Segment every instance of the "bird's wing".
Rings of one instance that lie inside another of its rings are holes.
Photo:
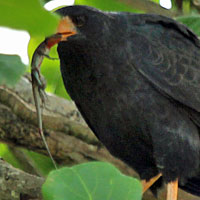
[[[180,102],[199,112],[200,112],[200,43],[197,37],[188,29],[183,25],[179,24],[172,20],[164,17],[155,16],[151,17],[145,16],[140,21],[140,23],[136,24],[130,34],[130,42],[128,42],[129,49],[131,53],[132,63],[138,72],[144,76],[149,82],[163,94]]]

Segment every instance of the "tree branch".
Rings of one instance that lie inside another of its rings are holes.
[[[44,133],[51,152],[54,158],[60,163],[69,165],[81,163],[93,160],[109,161],[119,167],[123,171],[129,174],[133,174],[132,170],[122,162],[110,155],[109,153],[100,143],[84,122],[76,108],[74,103],[52,95],[48,95],[47,105],[43,112]],[[15,88],[10,89],[4,86],[0,86],[0,140],[6,143],[25,148],[47,155],[47,152],[38,132],[35,109],[32,103],[33,103],[31,84],[23,77],[15,87]]]
[[[92,160],[107,161],[113,164],[121,170],[125,174],[133,176],[137,176],[137,174],[129,167],[121,161],[113,157],[109,153],[100,143],[87,126],[72,102],[66,100],[52,95],[48,95],[48,99],[46,107],[43,113],[44,132],[52,154],[55,159],[58,163],[70,166],[76,164],[90,161]],[[23,147],[47,155],[47,152],[41,139],[38,133],[37,123],[35,109],[33,103],[31,84],[26,78],[22,78],[18,84],[12,89],[0,85],[0,140],[16,147]],[[0,194],[1,200],[41,200],[41,196],[40,189],[44,179],[24,172],[14,168],[0,159]],[[199,199],[180,190],[179,198],[183,200],[195,200]],[[148,191],[144,196],[144,200],[155,200],[150,191]],[[163,199],[165,194],[162,190],[159,196],[159,200]]]
[[[0,177],[0,199],[3,200],[42,200],[41,191],[41,187],[44,181],[44,179],[33,175],[28,174],[18,169],[14,168],[3,160],[0,160],[0,172],[1,170]]]

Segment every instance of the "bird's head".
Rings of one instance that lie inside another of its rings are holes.
[[[71,31],[73,35],[72,39],[80,39],[87,38],[94,39],[101,38],[103,35],[105,38],[106,30],[108,29],[110,18],[110,16],[97,9],[86,6],[68,6],[57,10],[57,13],[62,17],[58,27],[58,33],[63,34],[64,37],[68,35],[64,34]]]

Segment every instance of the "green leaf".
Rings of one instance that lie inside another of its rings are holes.
[[[55,169],[54,165],[53,165],[52,161],[48,156],[35,152],[29,150],[23,149],[23,154],[24,152],[29,159],[34,167],[35,168],[44,176],[47,176],[49,172],[53,170],[54,169]]]
[[[0,144],[0,158],[2,158],[13,166],[13,167],[23,169],[21,170],[26,170],[23,168],[23,164],[19,162],[10,150],[7,144],[1,143]]]
[[[141,200],[142,192],[142,188],[140,182],[136,179],[121,174],[120,171],[110,164],[101,162],[92,162],[88,163],[82,164],[69,168],[63,168],[51,172],[48,177],[42,188],[42,193],[45,200]]]
[[[156,3],[159,4],[160,4],[160,0],[151,0],[151,1]]]
[[[200,15],[195,15],[191,16],[185,16],[177,17],[176,20],[179,20],[177,21],[181,22],[187,26],[192,30],[199,36],[200,36]]]
[[[143,11],[139,11],[136,9],[132,9],[134,8],[130,6],[120,2],[116,0],[108,0],[110,1],[106,0],[75,0],[75,4],[78,5],[86,5],[94,7],[102,10],[109,11],[118,11],[135,12],[135,13],[140,12],[140,13]]]
[[[40,1],[38,0],[19,0],[21,1],[13,0],[0,0],[0,26],[4,26],[13,28],[18,29],[26,30],[32,35],[42,35],[47,36],[53,34],[56,30],[59,18],[58,16],[47,11],[42,7]]]
[[[0,54],[0,85],[5,84],[12,86],[17,82],[24,73],[26,68],[24,64],[21,61],[20,57],[16,55],[8,55]]]

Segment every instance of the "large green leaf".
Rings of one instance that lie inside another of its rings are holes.
[[[43,35],[47,36],[55,32],[56,31],[56,27],[58,23],[59,17],[54,14],[52,14],[44,9],[41,5],[40,1],[38,0],[19,0],[21,1],[13,0],[0,0],[0,26],[4,26],[13,28],[18,29],[26,30],[32,35]]]
[[[120,171],[110,164],[101,162],[92,162],[88,163],[82,164],[69,168],[64,168],[57,170],[51,172],[48,177],[42,188],[44,200],[140,200],[142,193],[142,188],[140,182],[136,179],[121,174]]]
[[[191,16],[184,16],[178,17],[175,19],[181,22],[187,26],[192,30],[199,36],[200,36],[200,15],[195,15]]]
[[[0,85],[2,84],[6,84],[11,86],[15,84],[18,81],[25,71],[26,67],[25,66],[21,61],[20,57],[16,55],[8,55],[0,54]]]

